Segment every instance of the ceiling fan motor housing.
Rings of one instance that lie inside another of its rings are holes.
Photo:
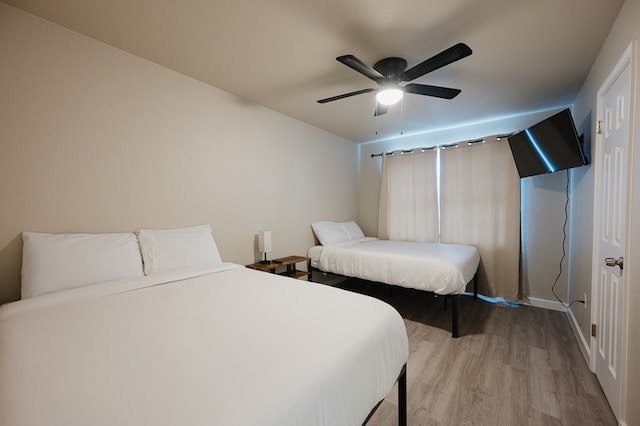
[[[407,62],[405,59],[397,57],[388,57],[390,58],[385,58],[379,61],[374,64],[373,68],[385,77],[386,79],[394,81],[401,81],[405,70],[407,66]]]

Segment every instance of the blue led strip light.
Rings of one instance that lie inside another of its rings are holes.
[[[538,155],[542,160],[546,166],[548,172],[553,172],[557,170],[554,166],[545,155],[544,153],[539,146],[537,142],[533,136],[530,132],[529,129],[526,129],[525,132],[532,145],[535,149],[538,154]]]

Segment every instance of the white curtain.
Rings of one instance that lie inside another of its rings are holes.
[[[520,262],[520,180],[507,142],[496,141],[492,138],[485,143],[466,147],[441,149],[440,168],[441,242],[467,244],[475,246],[480,251],[481,262],[479,270],[479,292],[492,297],[502,297],[513,302],[522,298],[519,279]]]
[[[382,174],[380,198],[378,233],[379,238],[406,241],[438,242],[438,219],[436,159],[435,149],[403,155],[398,153],[391,155],[383,155]]]

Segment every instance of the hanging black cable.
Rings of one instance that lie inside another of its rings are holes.
[[[572,301],[568,304],[562,301],[555,291],[555,288],[561,275],[563,271],[562,266],[564,260],[566,256],[565,245],[567,236],[566,233],[566,227],[568,220],[569,191],[569,168],[566,171],[566,187],[565,192],[566,196],[565,209],[564,207],[565,216],[563,226],[562,256],[560,260],[559,267],[559,272],[555,279],[554,283],[551,289],[558,302],[560,302],[564,308],[568,309],[575,303],[585,303],[585,300],[576,300]]]

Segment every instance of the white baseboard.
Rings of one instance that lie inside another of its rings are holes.
[[[575,317],[570,309],[566,311],[569,321],[582,353],[590,369],[591,369],[591,359],[590,342],[586,340]]]
[[[529,297],[529,299],[519,302],[523,304],[527,304],[531,306],[543,308],[557,311],[566,312],[567,310],[560,302],[556,301],[549,300]]]

